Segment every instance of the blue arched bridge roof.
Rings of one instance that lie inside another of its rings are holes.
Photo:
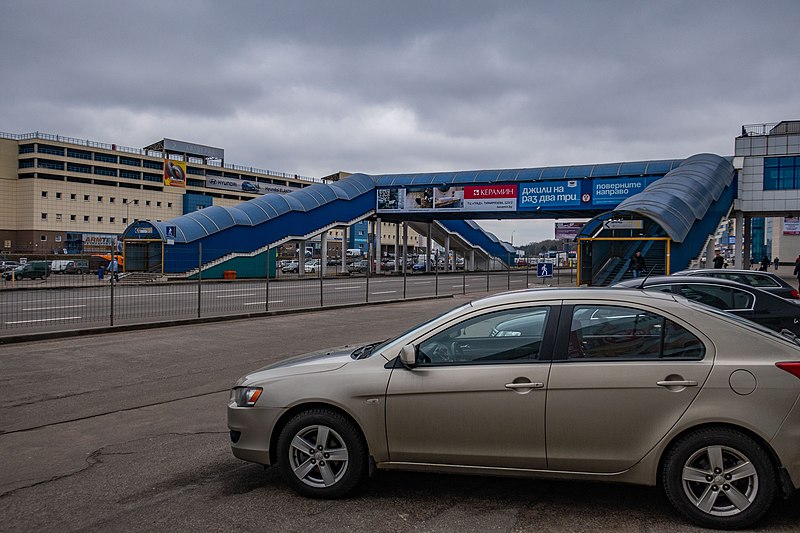
[[[176,230],[174,241],[178,243],[189,243],[235,226],[253,227],[291,212],[308,212],[336,200],[352,200],[375,189],[373,180],[369,176],[362,174],[355,174],[343,180],[328,184],[318,183],[288,194],[267,194],[232,207],[211,206],[164,222],[150,222],[162,239],[166,238],[166,226],[175,226]]]
[[[683,242],[697,221],[705,217],[713,203],[720,199],[725,189],[732,184],[735,174],[735,170],[730,160],[714,154],[698,154],[687,159],[678,167],[659,180],[648,186],[643,192],[622,201],[611,214],[625,212],[646,216],[659,224],[672,241],[679,243]]]
[[[594,178],[606,178],[649,175],[663,175],[676,168],[682,163],[682,159],[644,161],[549,167],[528,168],[497,170],[475,170],[452,172],[415,173],[372,175],[375,185],[380,187],[387,186],[434,185],[441,184],[504,183],[567,179]]]

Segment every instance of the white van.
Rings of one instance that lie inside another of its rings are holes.
[[[53,260],[50,264],[50,269],[51,273],[55,273],[64,274],[71,260]]]
[[[362,253],[361,249],[357,248],[351,248],[346,250],[346,256],[349,257],[359,257],[363,254]]]

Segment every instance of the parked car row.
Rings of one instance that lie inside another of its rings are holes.
[[[12,261],[0,261],[0,271],[4,280],[9,280],[13,278],[18,280],[27,279],[45,279],[51,274],[87,274],[91,272],[91,262],[87,259],[69,259],[65,260],[38,260],[28,261],[22,264]],[[95,272],[101,266],[105,266],[105,259],[100,256],[91,256],[96,264],[94,268]]]

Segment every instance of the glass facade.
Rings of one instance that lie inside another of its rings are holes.
[[[763,190],[777,190],[800,189],[800,157],[786,156],[788,157],[770,157],[764,158],[764,171]]]

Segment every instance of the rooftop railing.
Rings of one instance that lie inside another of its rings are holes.
[[[38,132],[19,134],[0,132],[0,138],[21,141],[37,139],[66,143],[80,146],[110,150],[151,157],[163,158],[163,152],[129,147],[115,144],[102,143],[90,140]],[[228,169],[242,171],[269,176],[315,182],[321,182],[321,179],[294,174],[226,163],[223,165],[221,161],[205,161],[199,158],[189,157],[189,162]],[[170,154],[170,158],[180,160],[184,159],[182,155]]]
[[[743,125],[741,136],[760,136],[786,134],[800,134],[800,121],[780,121],[782,122],[765,123],[759,124]]]

